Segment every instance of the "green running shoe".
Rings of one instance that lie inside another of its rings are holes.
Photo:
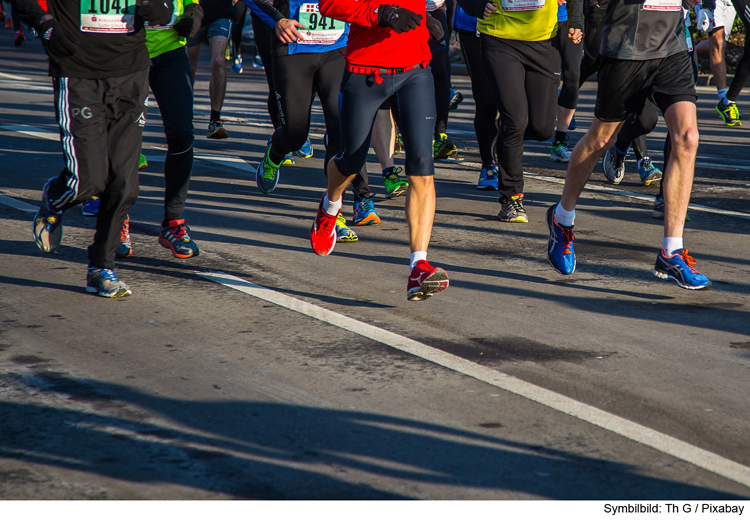
[[[732,102],[725,106],[722,102],[719,102],[715,108],[723,120],[725,125],[730,126],[741,126],[741,115],[736,103]]]
[[[384,188],[385,188],[386,196],[389,199],[395,198],[402,195],[407,192],[409,184],[398,176],[402,172],[402,168],[393,167],[389,167],[383,170]]]
[[[357,234],[350,228],[346,225],[346,221],[343,215],[339,212],[336,222],[336,232],[337,242],[357,242],[358,238]]]
[[[457,153],[457,148],[445,133],[440,133],[433,143],[433,158],[436,160],[446,159],[453,156]]]

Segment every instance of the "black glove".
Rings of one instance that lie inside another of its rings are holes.
[[[181,38],[190,38],[195,36],[201,27],[201,23],[204,13],[202,7],[197,3],[191,3],[186,6],[183,13],[173,26],[173,28]]]
[[[423,17],[407,9],[385,4],[381,4],[378,8],[378,25],[382,27],[389,27],[399,34],[415,29],[420,24]]]
[[[437,20],[428,14],[426,18],[426,24],[431,38],[439,42],[445,35],[444,29],[441,23]]]
[[[36,29],[41,38],[46,53],[53,62],[59,64],[61,59],[73,56],[76,52],[76,46],[79,41],[67,37],[60,26],[57,26],[55,18],[51,18],[41,23]]]
[[[152,25],[157,26],[167,25],[171,20],[174,8],[173,1],[171,0],[136,0],[136,4],[139,8],[138,14]]]

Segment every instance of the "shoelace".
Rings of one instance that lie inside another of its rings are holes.
[[[573,228],[560,226],[562,230],[562,240],[561,245],[563,249],[562,254],[572,254],[571,245],[575,240],[575,235],[573,231]]]
[[[404,170],[400,167],[396,168],[394,168],[385,175],[383,176],[386,178],[390,180],[401,180],[399,176],[399,174]]]
[[[682,258],[691,272],[696,273],[701,273],[695,269],[694,266],[697,262],[696,259],[688,255],[688,249],[683,249],[679,254]]]
[[[179,240],[183,240],[186,236],[189,241],[189,236],[187,231],[187,227],[184,223],[174,227],[169,227],[168,230],[172,236]]]

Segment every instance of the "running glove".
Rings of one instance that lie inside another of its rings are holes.
[[[713,10],[708,9],[701,6],[700,10],[697,17],[696,24],[699,30],[705,33],[713,30],[715,26],[715,21],[714,14]]]
[[[155,26],[167,25],[171,21],[174,8],[173,0],[136,0],[136,4],[139,8],[138,14],[146,21]]]
[[[426,18],[426,24],[431,38],[439,42],[445,35],[443,27],[441,23],[437,20],[428,14]]]
[[[378,25],[382,27],[389,27],[399,34],[415,29],[421,23],[422,15],[417,14],[410,10],[393,5],[381,4],[378,8]]]
[[[66,36],[61,27],[57,26],[55,18],[51,18],[41,23],[36,29],[41,38],[44,49],[50,60],[59,65],[61,59],[70,57],[75,54],[77,41]]]
[[[204,14],[203,10],[198,3],[191,3],[186,6],[183,13],[173,26],[173,28],[181,38],[190,38],[195,36],[200,28],[202,19]]]

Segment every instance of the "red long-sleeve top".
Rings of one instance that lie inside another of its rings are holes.
[[[350,23],[350,31],[346,51],[347,64],[364,67],[371,66],[383,68],[404,68],[431,61],[431,54],[428,43],[429,35],[426,25],[426,0],[396,0],[395,4],[419,14],[423,17],[419,26],[413,30],[399,34],[390,29],[378,26],[378,15],[376,9],[388,0],[319,0],[320,12],[325,16]]]

